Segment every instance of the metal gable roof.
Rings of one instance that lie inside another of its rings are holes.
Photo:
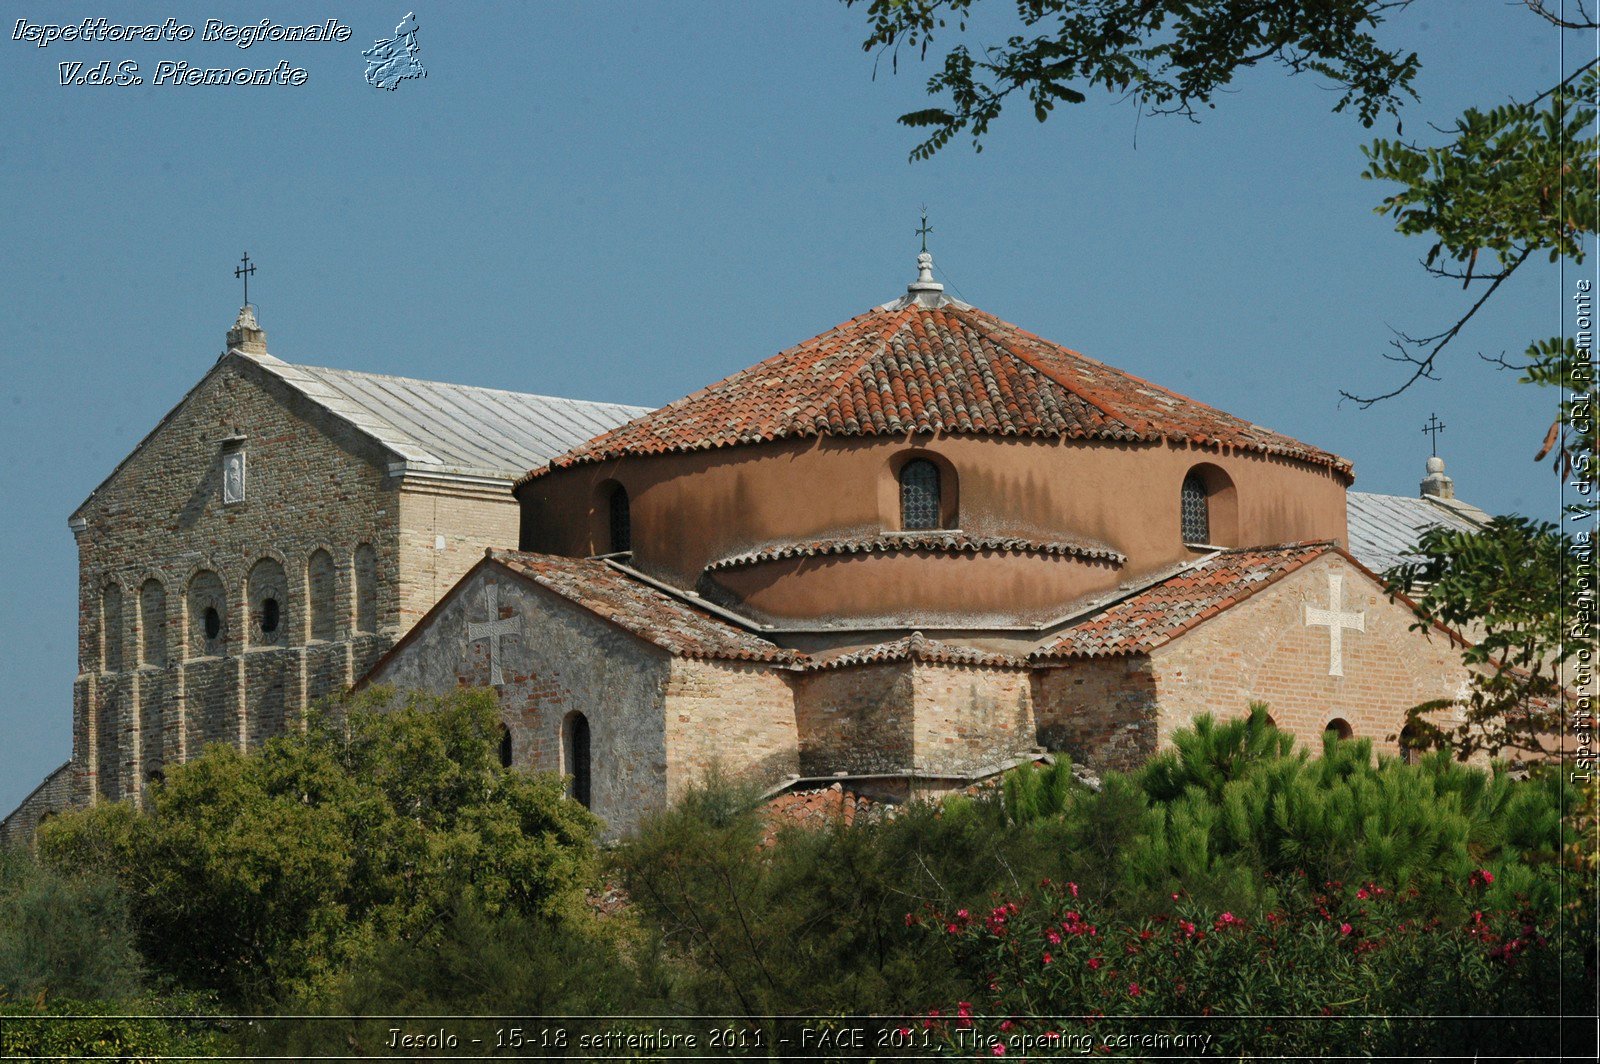
[[[1361,563],[1375,572],[1381,573],[1403,562],[1403,552],[1414,549],[1423,531],[1441,525],[1463,532],[1475,531],[1492,519],[1484,510],[1458,500],[1442,500],[1424,496],[1407,497],[1350,491],[1346,494],[1349,550]]]
[[[363,431],[410,463],[431,470],[512,480],[589,439],[648,412],[647,408],[569,399],[337,369],[289,364],[268,355],[242,354],[321,407]]]

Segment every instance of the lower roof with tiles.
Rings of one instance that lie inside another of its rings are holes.
[[[1221,551],[1098,609],[1051,636],[1045,644],[1029,655],[999,653],[926,637],[920,632],[841,653],[805,653],[764,638],[757,622],[744,622],[734,614],[655,587],[616,563],[491,548],[485,560],[531,582],[674,656],[693,659],[749,661],[796,671],[830,670],[901,661],[994,668],[1052,667],[1073,659],[1102,658],[1148,653],[1236,605],[1330,552],[1365,570],[1358,561],[1332,543],[1320,542]],[[386,660],[427,627],[426,617],[385,656]]]

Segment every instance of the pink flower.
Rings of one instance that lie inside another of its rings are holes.
[[[1138,997],[1142,992],[1138,983],[1134,982],[1128,984],[1128,992],[1131,997]]]
[[[1061,936],[1053,930],[1048,930],[1046,933],[1047,940],[1053,945],[1059,945],[1062,941]]]
[[[1370,896],[1366,888],[1360,888],[1356,893],[1357,898],[1365,900]]]
[[[1003,1031],[1008,1031],[1014,1027],[1014,1022],[1009,1019],[1001,1022],[999,1029]]]
[[[995,1056],[1004,1056],[1006,1053],[1006,1048],[1004,1044],[996,1043],[992,1048],[992,1054]]]
[[[1098,957],[1092,957],[1087,961],[1088,967],[1092,970],[1098,970],[1102,965],[1102,960]]]
[[[1351,934],[1353,930],[1352,925],[1346,922],[1340,925],[1340,930],[1342,934],[1347,936]]]
[[[1047,950],[1043,955],[1043,959],[1042,963],[1046,965],[1053,963],[1053,957]]]
[[[970,914],[968,910],[963,908],[957,911],[957,918],[964,921],[970,919]]]
[[[1220,917],[1220,922],[1223,924],[1232,924],[1236,919],[1231,912],[1223,912]]]
[[[1069,882],[1068,886],[1071,894],[1074,898],[1079,897],[1079,890],[1078,885],[1074,882]]]

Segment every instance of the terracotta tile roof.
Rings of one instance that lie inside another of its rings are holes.
[[[1110,657],[1153,650],[1335,548],[1328,542],[1223,551],[1200,564],[1116,602],[1062,633],[1056,641],[1033,655],[1034,659]]]
[[[995,667],[1026,667],[1029,663],[1022,658],[929,639],[919,632],[913,632],[910,636],[829,658],[812,657],[806,666],[812,670],[829,670],[869,664],[909,660],[939,664],[976,665]]]
[[[779,831],[786,827],[820,828],[836,824],[849,827],[859,819],[884,816],[893,806],[847,788],[841,782],[802,790],[787,791],[765,800],[763,812],[766,823],[763,835],[763,846],[769,846],[774,842]]]
[[[794,667],[806,661],[805,655],[776,645],[723,620],[637,581],[599,560],[571,558],[506,550],[489,550],[488,558],[617,626],[677,656],[689,658],[756,661]]]
[[[952,433],[1139,441],[1174,440],[1289,456],[1350,473],[1346,460],[1159,387],[1039,337],[975,308],[950,303],[877,308],[691,395],[602,434],[529,473],[525,480],[553,469],[626,455],[695,451],[784,438]]]
[[[708,571],[732,569],[785,558],[915,550],[949,553],[974,553],[991,551],[1080,557],[1110,561],[1120,565],[1126,560],[1124,555],[1106,545],[1085,540],[1073,541],[1064,540],[1040,541],[1014,537],[977,537],[958,532],[891,533],[868,536],[823,539],[774,545],[722,558],[707,566]]]

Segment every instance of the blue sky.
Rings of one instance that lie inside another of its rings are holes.
[[[1428,449],[1419,427],[1433,410],[1449,425],[1440,443],[1461,495],[1491,510],[1556,515],[1557,480],[1531,461],[1554,402],[1477,359],[1559,331],[1565,293],[1553,266],[1512,283],[1442,363],[1442,379],[1367,411],[1338,402],[1338,390],[1388,391],[1400,369],[1380,358],[1392,327],[1431,333],[1465,306],[1461,290],[1421,274],[1422,240],[1401,238],[1372,209],[1385,189],[1358,179],[1370,131],[1330,109],[1337,95],[1319,79],[1259,70],[1240,78],[1202,123],[1138,117],[1132,105],[1097,97],[1038,126],[1021,108],[998,121],[982,155],[957,142],[929,163],[907,162],[916,137],[893,118],[923,104],[924,67],[903,61],[898,76],[860,50],[866,16],[830,1],[421,4],[415,8],[427,77],[384,92],[364,83],[362,50],[390,32],[411,4],[172,3],[7,4],[0,41],[0,433],[0,544],[0,816],[70,753],[70,686],[75,669],[76,555],[66,516],[217,357],[241,297],[231,270],[245,248],[260,265],[251,290],[275,355],[293,361],[644,405],[663,404],[900,293],[913,275],[918,207],[928,205],[940,278],[961,298],[1088,354],[1354,460],[1359,489],[1414,494]],[[1557,33],[1502,0],[1420,0],[1382,33],[1422,53],[1421,99],[1405,113],[1407,132],[1558,81]],[[10,38],[16,18],[61,23],[89,16],[119,21],[345,22],[349,43],[56,43],[45,49]],[[154,86],[156,63],[270,66],[283,59],[308,71],[301,87]],[[59,86],[57,62],[137,61],[140,87]]]

